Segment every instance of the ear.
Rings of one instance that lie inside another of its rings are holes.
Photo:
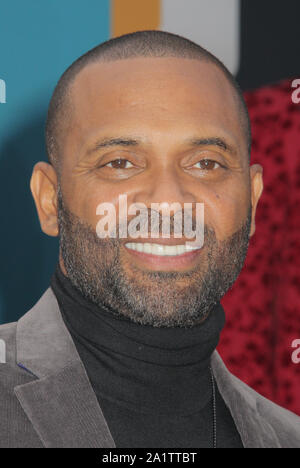
[[[57,214],[57,175],[52,165],[45,162],[38,162],[34,167],[30,183],[31,190],[35,203],[42,231],[48,235],[56,237],[59,232]]]
[[[252,214],[250,237],[255,233],[255,217],[257,205],[263,190],[263,167],[259,164],[254,164],[250,167],[251,189]]]

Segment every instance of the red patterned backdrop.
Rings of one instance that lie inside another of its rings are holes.
[[[293,350],[291,346],[293,340],[300,339],[300,104],[293,104],[292,97],[291,79],[281,83],[246,93],[246,98],[252,123],[253,142],[252,151],[252,163],[260,163],[264,169],[264,190],[257,209],[256,224],[256,233],[251,239],[245,266],[233,288],[227,294],[222,301],[227,317],[227,323],[219,347],[219,351],[231,371],[263,395],[300,415],[300,364],[293,364],[291,357]]]

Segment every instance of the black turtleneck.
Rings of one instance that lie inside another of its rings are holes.
[[[85,298],[63,273],[58,265],[51,281],[51,285],[59,304],[63,319],[74,341],[117,447],[176,448],[203,448],[212,446],[213,430],[213,415],[211,378],[209,369],[211,356],[218,343],[220,333],[224,325],[224,311],[220,303],[215,306],[206,320],[200,325],[190,328],[159,328],[140,325],[104,307],[101,308]],[[243,446],[231,415],[217,388],[217,447],[239,448]]]

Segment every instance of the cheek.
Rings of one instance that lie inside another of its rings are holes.
[[[215,230],[217,239],[221,241],[226,239],[240,229],[245,222],[247,217],[250,199],[250,195],[248,189],[243,185],[242,187],[237,185],[226,190],[219,190],[210,194],[210,197],[205,200],[204,204],[205,222]]]
[[[87,222],[88,224],[96,229],[97,224],[101,216],[97,212],[97,208],[102,204],[110,204],[110,212],[114,211],[118,214],[118,205],[119,189],[116,187],[108,187],[104,184],[99,183],[93,184],[87,182],[83,183],[78,181],[78,183],[73,184],[72,188],[65,192],[65,197],[67,205],[71,211],[79,217],[83,221]]]

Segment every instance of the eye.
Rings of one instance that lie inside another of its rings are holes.
[[[213,160],[207,159],[203,159],[199,161],[194,165],[192,166],[201,169],[210,171],[213,170],[218,169],[216,168],[223,167],[219,163]]]
[[[110,167],[116,169],[128,169],[134,167],[132,163],[126,159],[124,159],[118,158],[104,165],[107,167]]]

